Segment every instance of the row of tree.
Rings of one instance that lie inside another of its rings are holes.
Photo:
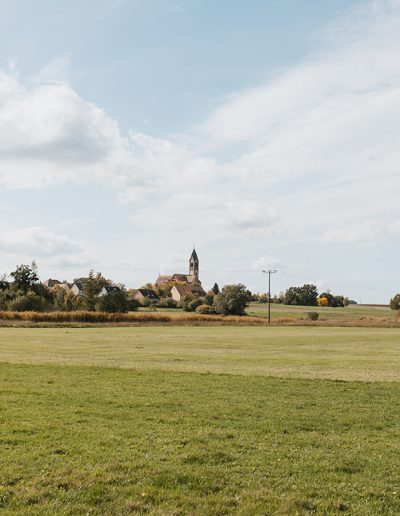
[[[13,281],[7,281],[4,277],[0,279],[0,310],[25,311],[47,311],[51,310],[70,311],[81,310],[115,312],[124,312],[130,310],[137,310],[138,302],[131,298],[122,285],[112,289],[99,296],[104,287],[112,287],[112,282],[103,277],[100,273],[89,272],[88,276],[73,281],[83,286],[83,295],[75,295],[71,290],[58,285],[51,289],[40,283],[36,265],[34,261],[31,265],[19,265],[10,275]]]
[[[354,302],[341,295],[332,295],[329,291],[319,294],[318,291],[317,286],[313,284],[305,284],[302,286],[296,286],[288,288],[287,290],[279,295],[271,296],[271,303],[277,303],[289,305],[316,306],[345,307]],[[264,303],[268,303],[268,296],[267,292],[262,294],[252,294],[251,299],[253,302]]]

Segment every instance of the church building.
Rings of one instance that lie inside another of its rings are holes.
[[[180,302],[186,295],[190,294],[196,297],[202,296],[206,294],[201,285],[201,282],[199,278],[199,259],[195,249],[194,248],[189,259],[189,274],[179,273],[175,273],[172,275],[159,275],[154,285],[160,285],[171,282],[175,282],[178,284],[173,287],[171,291],[173,299]]]

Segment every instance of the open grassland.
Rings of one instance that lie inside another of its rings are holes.
[[[311,311],[318,313],[321,320],[331,321],[335,321],[339,322],[344,320],[349,321],[353,321],[362,320],[366,318],[389,319],[395,319],[396,313],[387,306],[350,305],[345,308],[317,307],[295,306],[276,304],[271,304],[271,314],[273,318],[291,318],[296,319],[306,317],[307,313]],[[265,304],[251,303],[247,310],[248,316],[267,317],[268,305]]]
[[[190,514],[352,514],[367,515],[400,513],[400,372],[400,329],[237,327],[167,327],[141,328],[49,329],[0,328],[0,513],[7,515],[78,514],[147,514],[167,515]]]
[[[306,378],[326,378],[348,380],[380,380],[400,381],[400,329],[391,329],[295,327],[236,327],[226,326],[214,327],[167,326],[161,327],[105,328],[0,328],[0,361],[17,363],[103,366],[142,369],[159,369],[170,371],[301,377]]]

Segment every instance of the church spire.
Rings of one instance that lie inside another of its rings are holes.
[[[194,277],[197,281],[199,277],[199,260],[195,249],[193,249],[192,253],[189,260],[189,275]]]

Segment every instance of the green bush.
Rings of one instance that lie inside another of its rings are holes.
[[[127,302],[126,293],[122,290],[118,290],[116,291],[110,292],[104,295],[99,298],[96,304],[97,308],[100,312],[107,312],[112,313],[127,312]]]
[[[127,310],[130,311],[137,311],[140,305],[140,302],[137,300],[133,298],[127,300]]]
[[[175,308],[177,307],[177,303],[172,298],[168,297],[164,298],[162,298],[158,301],[156,302],[155,306],[156,306],[160,308]]]
[[[308,319],[314,321],[318,320],[319,316],[319,313],[314,311],[310,312],[306,312],[308,313],[306,314]]]
[[[40,312],[49,310],[53,307],[44,299],[37,295],[32,293],[27,294],[18,296],[14,299],[8,303],[8,309],[12,311],[23,312],[27,311],[31,311]]]

